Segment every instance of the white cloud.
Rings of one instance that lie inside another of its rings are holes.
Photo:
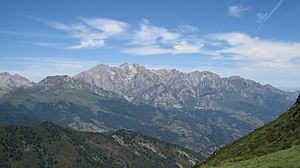
[[[270,12],[265,15],[267,16],[264,16],[263,20],[261,20],[260,24],[257,29],[255,33],[253,34],[256,34],[263,26],[271,17],[282,4],[284,1],[285,0],[279,0],[277,4],[275,6]],[[261,17],[264,15],[259,16]]]
[[[220,33],[203,36],[199,36],[199,29],[190,25],[181,25],[174,29],[168,29],[164,27],[155,26],[145,19],[141,22],[138,29],[129,31],[129,27],[133,27],[127,23],[110,19],[98,18],[81,18],[79,22],[74,24],[52,23],[54,22],[47,23],[53,28],[65,31],[69,34],[71,38],[75,38],[80,40],[80,44],[66,47],[69,49],[92,48],[97,48],[105,46],[107,38],[115,38],[119,39],[121,34],[127,34],[127,40],[130,42],[123,51],[125,53],[135,55],[148,55],[171,54],[200,54],[213,56],[213,58],[228,59],[239,61],[246,61],[257,66],[263,66],[275,69],[286,68],[292,66],[291,60],[300,56],[300,43],[296,42],[290,42],[261,39],[257,37],[253,37],[247,34],[238,32]],[[238,4],[238,10],[235,6],[231,11],[245,11],[246,7]],[[41,43],[38,45],[55,47],[58,45],[54,43]],[[265,15],[258,17],[266,17]]]
[[[183,24],[172,30],[162,27],[152,25],[148,20],[144,19],[141,22],[138,29],[128,29],[133,27],[129,23],[105,18],[81,18],[78,22],[69,24],[57,22],[51,22],[39,19],[37,20],[49,25],[52,28],[63,31],[68,34],[69,38],[77,39],[80,43],[73,45],[45,42],[36,42],[33,44],[44,47],[58,47],[68,49],[100,48],[106,45],[107,40],[113,38],[116,40],[122,40],[129,41],[129,47],[122,52],[137,55],[146,55],[169,54],[189,54],[200,53],[201,49],[203,46],[203,42],[199,36],[199,29],[191,25]]]
[[[122,52],[134,55],[152,55],[167,54],[171,54],[175,51],[172,49],[168,49],[160,48],[159,46],[155,45],[148,45],[150,46],[145,46],[134,48],[127,49]]]
[[[104,36],[109,37],[107,36],[111,36],[122,33],[130,26],[127,23],[110,19],[100,18],[81,18],[82,22],[88,25],[92,28],[96,29],[102,32]]]
[[[99,48],[104,46],[105,44],[104,40],[102,39],[95,39],[89,38],[85,38],[83,39],[82,39],[80,44],[78,45],[71,46],[69,47],[65,47],[68,49],[74,49],[89,48]]]
[[[233,5],[232,7],[231,5],[228,9],[228,16],[239,17],[240,17],[245,14],[246,11],[250,9],[250,7],[247,7],[243,5]]]
[[[127,49],[122,52],[130,54],[135,55],[150,55],[169,54],[192,54],[199,53],[203,52],[201,50],[202,45],[200,44],[190,44],[185,41],[180,42],[182,43],[173,44],[175,45],[171,48],[161,48],[160,46],[156,45],[150,45]]]
[[[46,22],[53,28],[58,29],[64,31],[69,34],[71,38],[79,39],[80,43],[80,44],[75,45],[67,47],[65,48],[70,49],[93,48],[99,48],[104,46],[105,44],[105,40],[112,37],[117,36],[123,33],[127,30],[129,26],[127,23],[115,20],[102,18],[82,18],[81,17],[80,22],[73,24],[66,24],[54,22]]]
[[[268,18],[268,13],[257,13],[256,17],[256,21],[259,23],[262,23],[265,19],[266,21],[267,16]]]
[[[189,34],[199,33],[200,32],[199,28],[191,25],[186,24],[182,24],[178,26],[178,31],[182,33],[191,33]]]
[[[64,23],[43,21],[53,28],[65,32],[69,38],[77,40],[77,44],[69,45],[52,42],[37,42],[33,44],[44,47],[48,47],[72,49],[93,48],[98,48],[107,45],[109,39],[122,40],[120,48],[126,48],[121,52],[134,55],[155,55],[166,54],[173,55],[178,54],[185,55],[190,54],[207,55],[208,61],[199,63],[201,65],[212,62],[212,66],[203,67],[203,70],[211,70],[220,74],[229,76],[235,74],[267,83],[276,83],[277,86],[285,86],[292,85],[296,86],[300,78],[300,70],[299,65],[300,61],[300,42],[293,42],[264,39],[244,33],[239,32],[219,33],[207,35],[200,34],[199,28],[189,25],[180,25],[172,29],[164,27],[153,25],[148,21],[144,19],[137,28],[133,25],[120,21],[110,19],[96,18],[82,18],[76,23],[68,24]],[[11,60],[0,58],[0,70],[9,72],[18,73],[36,81],[48,75],[65,74],[72,75],[92,66],[98,62],[94,60],[79,60],[51,58],[44,58],[30,58],[26,59],[12,58]],[[257,17],[263,24],[278,8],[282,2],[281,0],[273,10],[273,12],[266,14],[258,14]],[[0,31],[0,33],[4,33],[21,36],[35,36],[49,38],[41,34],[29,34],[20,32]],[[63,35],[59,38],[65,38]],[[17,71],[14,67],[18,67]]]
[[[170,30],[163,27],[153,26],[148,20],[144,19],[140,25],[140,29],[134,32],[130,44],[135,46],[133,47],[122,51],[129,54],[138,55],[147,55],[170,54],[189,54],[200,53],[202,46],[203,48],[202,40],[198,37],[197,32],[198,34],[199,29],[193,26],[189,25],[182,25],[178,27],[178,28],[174,30]]]
[[[174,50],[173,54],[179,54],[200,53],[201,50],[203,46],[203,44],[199,43],[189,43],[186,41],[181,41],[181,42],[176,44],[173,46]]]
[[[230,55],[229,58],[234,60],[249,61],[258,66],[265,67],[282,69],[289,68],[293,64],[291,60],[300,56],[300,43],[294,42],[289,42],[269,40],[261,39],[257,37],[252,37],[248,35],[243,33],[239,33],[235,32],[236,33],[221,33],[209,36],[211,39],[225,43],[222,49],[215,51],[223,55]]]
[[[177,32],[172,32],[165,28],[161,27],[157,27],[150,24],[148,20],[144,19],[142,23],[140,25],[140,30],[136,31],[136,32],[133,36],[132,42],[133,44],[148,45],[153,45],[159,43],[163,43],[165,44],[171,42],[180,38],[180,34],[176,33]]]
[[[219,42],[225,41],[226,42],[231,45],[235,45],[242,44],[246,43],[252,40],[252,38],[248,35],[243,33],[235,32],[231,32],[229,33],[218,33],[210,35],[208,35],[208,37],[214,40],[219,40]]]

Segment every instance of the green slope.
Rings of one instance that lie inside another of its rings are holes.
[[[300,95],[297,101],[286,113],[282,114],[279,118],[268,124],[256,130],[248,135],[244,137],[239,139],[233,143],[219,150],[214,153],[199,166],[202,167],[219,167],[225,165],[231,164],[234,166],[241,164],[255,162],[254,160],[260,159],[262,162],[265,161],[265,165],[261,162],[262,167],[272,167],[267,159],[272,159],[272,156],[278,157],[278,160],[274,159],[275,160],[274,164],[281,164],[285,162],[281,156],[286,153],[293,152],[295,153],[295,157],[300,155],[299,147],[300,143]],[[293,157],[289,158],[293,160]],[[299,163],[297,166],[300,167]]]
[[[291,148],[284,150],[279,150],[279,151],[268,154],[250,159],[238,162],[225,164],[217,167],[222,168],[299,168],[300,166],[300,145],[298,145]]]
[[[80,132],[62,128],[48,122],[46,122],[37,127],[11,126],[0,126],[0,167],[58,167],[134,167],[168,167],[172,168],[181,166],[186,167],[190,167],[198,161],[200,155],[189,150],[138,134],[128,130],[120,130],[111,135],[106,135],[98,133],[94,133]]]
[[[206,153],[212,147],[230,143],[234,137],[240,136],[243,132],[248,132],[255,127],[247,122],[243,122],[221,111],[204,110],[186,111],[182,110],[158,108],[143,104],[133,104],[124,99],[113,97],[103,97],[90,92],[68,88],[59,88],[52,87],[48,88],[40,87],[32,88],[20,88],[0,98],[0,124],[29,125],[45,121],[49,121],[63,127],[69,127],[76,130],[95,132],[109,132],[124,128],[133,129],[146,135],[158,138],[166,142],[179,145],[199,152]],[[221,115],[223,120],[220,124],[214,124],[219,121]],[[227,123],[235,123],[234,126],[226,124]]]

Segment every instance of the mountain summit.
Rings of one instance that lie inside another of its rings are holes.
[[[206,109],[235,108],[242,111],[241,106],[248,106],[252,109],[259,106],[256,110],[257,113],[272,113],[279,114],[279,110],[270,110],[267,106],[272,104],[278,107],[283,106],[288,107],[291,103],[284,104],[287,102],[291,102],[295,100],[296,95],[291,93],[282,91],[270,85],[262,85],[256,82],[236,76],[227,78],[223,78],[216,74],[206,71],[201,72],[197,71],[187,73],[179,71],[175,69],[170,70],[166,69],[151,70],[137,64],[130,64],[126,63],[116,67],[111,67],[103,64],[97,65],[88,70],[75,75],[73,79],[84,81],[89,84],[94,88],[100,88],[117,94],[131,102],[136,103],[146,103],[158,107],[177,108]],[[264,120],[270,120],[275,119],[270,115],[262,115],[258,117]],[[232,105],[237,103],[241,105]]]
[[[0,73],[0,96],[2,96],[4,94],[9,92],[10,91],[19,87],[26,86],[31,86],[34,84],[24,77],[21,76],[17,74],[12,75],[6,72],[3,73]]]
[[[257,128],[277,117],[295,101],[297,94],[282,91],[269,85],[262,85],[256,82],[236,76],[225,78],[208,71],[196,71],[187,73],[174,69],[159,69],[153,70],[137,64],[123,64],[117,67],[111,67],[107,65],[99,64],[72,77],[65,75],[48,76],[35,85],[24,79],[24,87],[12,89],[5,89],[6,94],[0,97],[0,123],[31,123],[37,121],[50,121],[61,126],[83,131],[102,132],[108,132],[123,128],[133,129],[146,135],[158,138],[170,143],[174,143],[205,154],[216,147],[227,144]]]

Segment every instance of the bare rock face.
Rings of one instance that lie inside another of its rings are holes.
[[[196,98],[197,94],[195,88],[198,87],[200,82],[209,79],[221,79],[218,75],[208,72],[202,72],[184,73],[175,69],[169,70],[165,69],[155,70],[151,70],[137,64],[123,64],[118,67],[110,67],[106,65],[98,65],[73,77],[75,79],[80,79],[92,84],[95,87],[100,87],[106,90],[114,92],[121,95],[128,100],[136,103],[145,102],[157,106],[172,106],[176,104],[181,104],[185,101],[187,97],[192,97]]]
[[[99,95],[103,96],[114,97],[118,97],[118,95],[113,92],[110,92],[101,88],[102,87],[94,87],[92,83],[86,82],[86,81],[73,78],[67,75],[58,75],[54,76],[48,76],[32,87],[39,87],[45,90],[46,89],[56,88],[57,89],[70,89],[81,90],[96,93]]]
[[[1,96],[19,87],[24,87],[31,86],[34,84],[31,82],[27,79],[17,74],[13,75],[10,74],[6,72],[2,73],[0,73],[0,96]]]
[[[119,67],[110,67],[107,65],[97,65],[86,71],[80,73],[72,78],[73,79],[85,81],[95,88],[101,88],[108,91],[113,92],[134,103],[146,103],[157,107],[188,108],[196,109],[200,107],[204,109],[216,109],[235,106],[237,102],[249,106],[261,106],[260,109],[262,111],[269,106],[278,102],[293,102],[296,97],[288,92],[285,92],[270,85],[263,85],[254,81],[245,79],[238,76],[234,76],[227,78],[223,78],[218,75],[211,72],[205,71],[202,72],[196,71],[188,73],[181,72],[175,69],[165,69],[151,70],[137,64],[126,64],[128,63],[120,65]],[[290,104],[284,104],[284,106],[288,106]],[[234,107],[240,110],[238,106]],[[202,103],[204,102],[211,102],[209,103]]]
[[[44,79],[39,82],[38,85],[46,87],[49,86],[47,87],[60,86],[58,85],[62,84],[72,83],[72,78],[67,75],[58,75],[54,76],[48,76]]]
[[[201,72],[197,71],[187,73],[179,71],[175,69],[155,69],[157,70],[148,69],[141,65],[124,63],[118,67],[111,67],[107,65],[100,64],[95,66],[72,77],[66,75],[48,76],[37,84],[33,85],[30,81],[18,75],[12,75],[5,73],[0,73],[0,96],[20,86],[25,86],[42,87],[46,89],[53,87],[59,88],[78,89],[91,92],[103,96],[111,96],[123,98],[134,104],[147,104],[155,107],[196,110],[202,109],[209,110],[221,110],[232,114],[237,112],[241,113],[245,112],[259,118],[264,121],[268,121],[273,119],[285,108],[290,106],[295,100],[298,94],[283,91],[270,85],[263,85],[254,81],[235,76],[223,78],[216,74],[206,71]]]
[[[286,92],[269,85],[263,85],[254,81],[235,76],[223,78],[216,74],[206,71],[182,72],[175,69],[149,69],[137,64],[123,64],[117,67],[111,67],[107,65],[99,64],[86,71],[80,73],[72,77],[66,75],[48,76],[37,84],[33,84],[18,75],[11,75],[4,73],[0,75],[0,85],[6,92],[15,88],[23,86],[29,86],[28,95],[32,95],[37,98],[31,101],[36,104],[36,111],[40,110],[40,104],[35,102],[40,100],[47,104],[50,113],[37,113],[37,117],[46,118],[54,118],[53,122],[63,117],[62,123],[76,129],[87,129],[98,130],[102,129],[111,130],[122,128],[129,128],[138,130],[150,136],[161,138],[166,141],[194,149],[205,149],[231,142],[235,138],[239,137],[275,118],[294,103],[300,92]],[[7,100],[14,101],[19,95],[11,91],[11,96]],[[20,96],[20,103],[32,99],[28,98]],[[59,97],[58,102],[53,103],[54,98],[52,92]],[[62,107],[63,113],[60,113]]]

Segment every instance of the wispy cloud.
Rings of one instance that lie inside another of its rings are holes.
[[[195,27],[188,25],[181,25],[176,29],[172,30],[162,27],[155,26],[151,24],[148,20],[144,19],[140,25],[140,29],[136,30],[133,35],[130,44],[134,46],[134,47],[122,51],[129,54],[140,55],[146,55],[169,54],[189,54],[200,53],[201,49],[203,46],[201,38],[199,38],[197,34],[199,30]]]
[[[129,26],[127,23],[115,20],[103,18],[81,18],[79,22],[71,24],[67,24],[56,22],[47,22],[48,25],[53,28],[64,31],[72,38],[78,39],[79,40],[79,44],[74,45],[67,47],[67,49],[71,49],[94,48],[99,48],[104,46],[105,44],[105,40],[121,34],[124,33]]]
[[[35,44],[44,47],[60,47],[70,49],[95,48],[103,47],[109,39],[113,38],[117,40],[123,40],[121,44],[123,48],[121,52],[133,55],[148,55],[171,54],[195,54],[212,56],[213,59],[229,59],[235,61],[247,61],[263,66],[267,66],[271,68],[285,68],[291,64],[291,60],[300,56],[300,42],[291,42],[263,39],[244,33],[237,32],[225,33],[219,33],[207,35],[201,35],[198,28],[191,25],[180,25],[172,29],[151,24],[148,20],[143,19],[137,27],[128,23],[111,19],[99,18],[80,18],[79,22],[70,24],[55,22],[43,21],[52,28],[66,32],[70,38],[78,39],[79,44],[66,46],[65,44],[57,43],[40,42]],[[258,16],[262,20],[262,26],[278,8],[284,0],[280,0],[269,14],[262,14]],[[240,6],[238,11],[244,11],[249,7]]]
[[[246,12],[247,11],[251,8],[246,6],[245,6],[241,4],[242,5],[235,5],[229,6],[227,14],[228,14],[228,16],[236,17],[240,17],[244,15]]]
[[[151,25],[149,21],[145,19],[144,18],[142,22],[140,25],[140,29],[136,31],[134,35],[133,34],[132,44],[151,45],[157,44],[158,43],[162,43],[166,44],[171,42],[180,38],[181,35],[178,33],[170,31],[168,29]]]
[[[257,13],[256,18],[257,23],[261,24],[268,16],[268,13]]]
[[[100,48],[106,45],[109,39],[122,40],[126,47],[122,52],[124,53],[138,55],[147,55],[170,54],[188,54],[201,53],[201,49],[203,46],[201,38],[199,38],[199,30],[197,27],[190,25],[182,24],[173,29],[169,29],[162,27],[152,25],[147,19],[143,19],[139,25],[140,26],[133,26],[126,22],[104,18],[80,18],[78,22],[70,23],[54,22],[38,18],[32,18],[35,20],[46,24],[53,29],[59,30],[65,33],[69,39],[74,39],[78,40],[78,44],[72,44],[74,45],[49,42],[34,42],[35,45],[45,47],[71,49],[91,49]]]
[[[258,18],[262,19],[261,20],[259,25],[254,34],[255,35],[259,30],[260,32],[260,30],[264,25],[271,17],[282,4],[284,1],[285,0],[279,0],[277,4],[275,6],[269,13],[265,14],[257,14]]]
[[[177,29],[178,32],[189,34],[199,33],[200,32],[199,28],[191,25],[185,24],[180,24]]]
[[[224,43],[222,49],[216,50],[220,55],[228,55],[224,58],[240,61],[248,61],[248,64],[254,64],[258,66],[264,67],[268,67],[274,69],[286,69],[293,64],[294,64],[291,60],[300,56],[300,42],[290,42],[280,41],[261,39],[257,37],[253,37],[244,33],[234,32],[232,33],[221,33],[212,35],[209,37],[213,40],[219,41]]]
[[[43,47],[70,49],[89,49],[98,48],[111,45],[111,41],[115,42],[121,50],[120,52],[137,56],[154,55],[182,55],[186,56],[189,54],[199,55],[199,57],[206,56],[205,61],[198,64],[204,65],[206,60],[212,64],[198,68],[207,70],[211,70],[226,76],[236,74],[267,83],[274,81],[288,81],[296,86],[299,80],[292,81],[289,79],[300,79],[300,71],[299,67],[300,61],[300,41],[285,41],[266,39],[240,32],[223,32],[211,34],[202,34],[198,27],[182,24],[171,28],[153,24],[149,21],[144,19],[137,25],[132,24],[122,21],[104,18],[80,18],[75,22],[68,23],[64,22],[53,22],[45,20],[37,19],[56,31],[50,31],[60,34],[56,37],[48,34],[24,32],[17,32],[5,30],[0,30],[0,33],[10,35],[36,37],[37,42],[30,42],[35,45]],[[7,71],[13,73],[18,73],[31,79],[37,81],[49,75],[66,74],[73,75],[88,68],[100,62],[96,60],[72,59],[53,57],[48,57],[8,58],[0,57],[0,71]],[[257,20],[259,26],[256,32],[258,32],[266,22],[282,4],[284,0],[280,0],[270,13],[257,13]],[[243,5],[236,5],[229,8],[228,15],[236,17],[241,17],[250,8]],[[228,66],[219,66],[224,63],[228,63]]]
[[[133,55],[152,55],[167,54],[171,54],[175,51],[173,49],[161,48],[160,46],[156,45],[147,45],[149,46],[145,46],[134,48],[132,48],[126,49],[122,52],[125,53]]]

